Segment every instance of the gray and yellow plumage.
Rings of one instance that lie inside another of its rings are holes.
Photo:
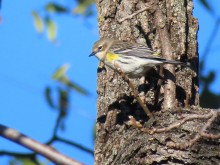
[[[115,70],[117,65],[121,70],[121,71],[129,76],[129,78],[137,78],[142,76],[146,74],[146,72],[156,65],[169,64],[187,66],[186,64],[179,61],[172,60],[168,60],[157,55],[155,54],[158,54],[147,47],[147,46],[135,43],[127,42],[122,41],[114,39],[109,39],[103,38],[105,39],[101,39],[94,43],[93,50],[91,54],[89,55],[91,56],[95,55],[99,60],[103,61],[106,65]]]

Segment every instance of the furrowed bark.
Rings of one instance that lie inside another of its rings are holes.
[[[164,72],[168,82],[164,81],[160,90],[159,102],[155,106],[155,95],[157,90],[157,83],[158,79],[154,78],[156,71],[150,71],[146,76],[147,80],[145,84],[140,84],[138,79],[133,81],[141,93],[145,95],[147,105],[155,115],[157,122],[154,126],[154,128],[166,127],[171,128],[172,124],[181,119],[181,115],[194,114],[205,114],[211,110],[205,110],[198,107],[199,102],[198,87],[198,68],[197,36],[198,24],[196,19],[192,16],[193,4],[192,0],[179,0],[175,1],[171,0],[150,1],[132,0],[117,0],[113,1],[105,0],[96,0],[96,4],[98,12],[98,20],[100,36],[102,37],[117,38],[121,40],[146,44],[154,50],[159,52],[167,58],[192,63],[192,70],[178,66],[174,67],[167,66]],[[177,149],[168,147],[167,144],[176,143],[186,143],[193,139],[195,134],[199,136],[199,130],[202,129],[204,124],[210,118],[188,121],[176,128],[162,132],[150,134],[138,128],[135,128],[135,124],[129,126],[129,121],[140,121],[144,128],[148,119],[134,97],[127,83],[123,81],[122,77],[107,67],[98,69],[98,83],[97,92],[98,92],[96,133],[95,156],[95,164],[173,164],[177,163],[182,164],[201,164],[220,163],[220,158],[215,156],[220,151],[219,142],[211,143],[205,140],[201,140],[195,141],[190,149],[186,150]],[[158,9],[160,16],[163,20],[162,28],[158,19]],[[218,127],[215,123],[213,127]]]

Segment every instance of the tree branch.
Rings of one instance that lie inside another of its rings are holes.
[[[27,148],[31,150],[40,154],[53,162],[57,164],[64,165],[81,165],[83,164],[76,161],[68,157],[63,155],[57,151],[50,147],[46,145],[40,143],[30,138],[23,134],[22,134],[15,130],[11,128],[9,128],[3,125],[0,125],[0,136],[4,137],[10,140]]]
[[[162,13],[158,3],[157,2],[157,6],[155,14],[155,23],[157,31],[158,32],[161,44],[161,48],[162,52],[164,58],[169,59],[173,59],[172,47],[170,41],[169,34],[166,25],[166,20]],[[166,64],[164,67],[166,72],[164,72],[165,74],[165,78],[167,79],[167,83],[165,84],[164,99],[164,108],[167,109],[173,108],[175,107],[176,97],[176,90],[175,81],[173,75],[175,75],[175,73],[174,66],[170,64]]]

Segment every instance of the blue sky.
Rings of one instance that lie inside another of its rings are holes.
[[[67,16],[61,15],[53,17],[58,25],[58,44],[55,45],[48,41],[45,35],[38,35],[33,25],[33,19],[31,15],[32,10],[41,9],[48,1],[29,1],[22,0],[13,2],[7,1],[3,1],[2,8],[0,15],[3,19],[0,25],[0,52],[1,56],[0,67],[0,96],[1,100],[0,123],[16,129],[41,142],[45,142],[49,139],[52,132],[53,124],[56,119],[57,113],[48,106],[44,97],[44,90],[47,85],[54,87],[57,85],[50,77],[56,68],[65,63],[69,63],[71,67],[67,74],[75,82],[89,90],[90,96],[86,97],[76,93],[71,94],[71,109],[65,124],[67,128],[65,132],[59,132],[59,135],[63,137],[93,149],[92,130],[96,115],[96,82],[97,78],[96,69],[99,62],[94,58],[88,58],[93,42],[99,38],[96,18],[97,14],[87,19],[81,17]],[[199,35],[199,51],[201,55],[213,28],[214,20],[212,16],[202,7],[195,0],[195,7],[194,14],[199,20],[200,26]],[[220,32],[218,34],[213,45],[213,49],[208,56],[205,72],[212,70],[217,71],[217,77],[211,88],[214,92],[219,93],[220,71],[219,62],[220,56],[216,54],[220,52],[219,46]],[[93,157],[77,149],[56,142],[55,146],[63,153],[86,164],[93,164]],[[28,150],[4,139],[0,137],[0,150],[5,150],[23,152],[27,152]],[[220,3],[212,6],[216,10],[216,15],[220,15],[219,11]],[[0,164],[6,164],[7,159],[0,157]],[[210,4],[214,4],[214,0]]]
[[[219,7],[220,9],[220,3],[215,1],[216,0],[210,0],[208,1],[213,9],[215,13],[212,15],[204,9],[204,7],[198,4],[198,0],[196,0],[195,3],[194,15],[199,21],[199,30],[198,34],[199,50],[199,59],[203,58],[203,54],[209,38],[214,28],[215,22],[218,17],[220,17],[220,12]],[[219,84],[220,82],[220,69],[219,65],[220,55],[219,57],[220,49],[220,43],[219,45],[220,37],[220,30],[218,30],[215,36],[214,41],[211,47],[210,51],[205,59],[206,62],[205,65],[204,73],[207,75],[210,70],[214,70],[216,74],[216,78],[212,84],[210,88],[213,93],[219,94],[220,92]]]

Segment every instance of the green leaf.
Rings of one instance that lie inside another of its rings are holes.
[[[57,31],[56,24],[54,23],[55,22],[50,19],[51,18],[46,18],[47,32],[47,36],[50,41],[55,41],[57,33]]]
[[[52,76],[52,79],[55,80],[56,80],[67,86],[80,93],[80,94],[87,95],[89,94],[87,90],[81,87],[75,83],[69,80],[69,79],[66,75],[66,73],[69,68],[69,64],[65,64],[63,65],[56,70]]]
[[[68,9],[65,7],[59,4],[55,3],[51,3],[53,2],[49,3],[48,3],[45,8],[46,8],[47,11],[51,13],[64,13],[68,12]]]
[[[9,165],[36,165],[36,162],[37,161],[38,163],[37,164],[42,165],[47,165],[43,163],[36,159],[36,160],[36,161],[34,160],[30,158],[26,158],[16,157],[14,158],[9,161]]]
[[[87,10],[89,6],[90,6],[95,2],[92,0],[78,0],[78,5],[73,11],[74,14],[82,14],[86,13]]]
[[[34,19],[34,24],[36,29],[38,33],[42,33],[44,28],[44,24],[43,21],[36,11],[34,11],[33,10],[32,15]]]
[[[81,94],[86,95],[90,94],[89,93],[87,90],[81,87],[77,84],[73,82],[69,81],[67,84],[69,87],[78,92]]]
[[[210,5],[207,0],[199,0],[199,1],[201,4],[202,5],[210,12],[213,12],[213,10],[211,6]]]
[[[64,78],[62,77],[65,77],[65,75],[70,66],[69,64],[65,64],[63,65],[56,70],[52,76],[52,79],[56,80],[60,80]]]
[[[87,8],[88,7],[82,4],[79,4],[73,11],[74,14],[80,14],[84,13]]]

